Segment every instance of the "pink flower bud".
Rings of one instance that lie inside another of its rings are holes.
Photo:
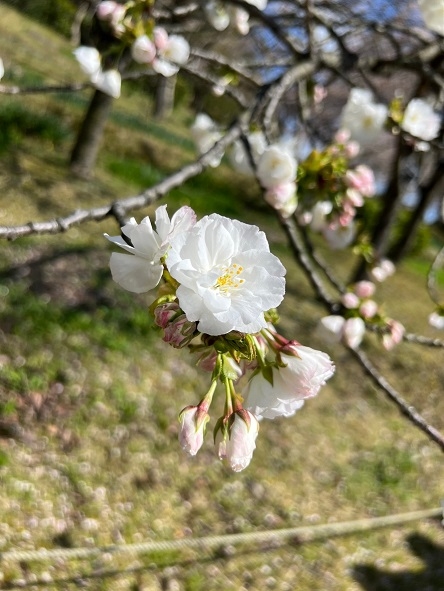
[[[199,358],[196,364],[199,367],[203,370],[209,372],[213,372],[216,364],[218,354],[212,347],[208,351],[204,352]]]
[[[98,19],[107,21],[111,21],[115,8],[116,10],[117,2],[109,0],[111,1],[103,1],[98,4],[96,11],[96,15]]]
[[[396,270],[395,266],[392,261],[387,259],[383,259],[370,270],[370,274],[375,281],[381,282],[385,281],[389,277],[394,274],[395,270]]]
[[[395,320],[391,319],[387,319],[386,324],[390,332],[383,335],[382,340],[383,347],[387,350],[391,350],[394,346],[398,344],[402,341],[405,330],[404,326],[399,322]]]
[[[246,468],[249,464],[252,458],[254,450],[256,447],[255,441],[259,430],[259,423],[255,415],[244,409],[234,412],[234,419],[228,433],[219,443],[218,455],[220,459],[226,460],[233,471],[238,472]]]
[[[365,165],[359,165],[353,170],[347,170],[345,177],[345,181],[349,187],[358,190],[364,197],[372,197],[375,192],[375,180],[373,170]]]
[[[344,294],[343,294],[341,298],[341,301],[345,308],[350,309],[358,308],[360,301],[357,295],[356,295],[352,292],[348,292]]]
[[[179,442],[183,450],[192,456],[196,455],[203,443],[206,425],[210,418],[206,409],[196,406],[188,406],[182,410],[179,416],[179,420],[181,424],[179,435]]]
[[[176,348],[183,348],[194,338],[194,334],[196,330],[196,322],[188,321],[184,313],[175,320],[168,323],[164,329],[164,335],[163,340],[167,343]]]
[[[169,302],[167,303],[161,304],[155,308],[154,313],[154,318],[156,325],[162,328],[165,328],[173,317],[177,317],[180,310],[179,305],[175,302]]]
[[[284,218],[289,217],[293,214],[297,207],[298,202],[296,196],[296,184],[293,182],[285,182],[269,188],[264,195],[265,200],[275,209],[281,213]]]
[[[360,314],[365,318],[370,318],[374,317],[378,310],[378,304],[373,300],[365,300],[361,305],[359,309]]]
[[[357,296],[361,298],[366,298],[371,297],[375,293],[376,287],[374,283],[369,281],[364,281],[364,280],[355,284],[354,289]]]
[[[350,131],[347,129],[341,129],[336,132],[336,133],[334,137],[335,142],[341,144],[345,144],[350,138]]]
[[[345,154],[347,158],[352,159],[354,158],[359,154],[360,150],[360,146],[358,142],[354,141],[348,141],[345,145]]]

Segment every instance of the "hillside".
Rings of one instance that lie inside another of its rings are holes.
[[[364,375],[351,356],[340,346],[327,348],[314,333],[317,320],[324,313],[294,261],[277,225],[261,205],[254,186],[225,165],[185,184],[166,199],[171,211],[188,203],[202,215],[213,211],[258,224],[268,235],[273,248],[288,268],[287,295],[281,311],[283,331],[306,345],[327,350],[337,365],[337,373],[320,394],[292,418],[263,422],[252,464],[241,474],[230,473],[217,459],[210,436],[195,459],[186,458],[177,444],[178,414],[185,405],[196,403],[207,388],[207,377],[195,368],[193,359],[185,350],[175,351],[162,342],[146,313],[147,299],[123,291],[111,280],[108,264],[111,249],[102,233],[118,234],[116,222],[86,223],[63,234],[31,237],[1,244],[0,293],[0,590],[21,587],[51,589],[229,591],[275,589],[279,591],[441,590],[443,577],[444,534],[437,520],[304,545],[289,544],[278,549],[226,548],[214,553],[160,553],[154,556],[46,562],[39,564],[1,563],[1,553],[9,550],[110,545],[256,531],[349,520],[438,507],[443,496],[443,454],[422,433],[412,427]],[[67,169],[70,148],[91,92],[0,96],[0,225],[50,219],[138,193],[194,157],[187,127],[193,118],[185,100],[178,105],[177,117],[162,123],[152,121],[150,97],[130,85],[114,105],[94,178],[88,181],[72,178]],[[82,78],[67,41],[1,4],[0,53],[7,71],[2,83],[24,86],[68,83]],[[404,343],[388,355],[373,335],[368,335],[364,349],[398,390],[437,428],[444,432],[444,350]],[[405,323],[407,330],[438,337],[439,333],[426,325],[431,306],[424,288],[424,273],[433,252],[425,252],[421,257],[408,259],[377,294],[388,314]],[[346,257],[324,253],[343,277],[352,262]],[[137,219],[154,211],[153,207],[133,213]]]

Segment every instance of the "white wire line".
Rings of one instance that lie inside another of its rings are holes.
[[[149,541],[131,544],[114,545],[105,547],[88,547],[24,550],[13,550],[0,553],[0,563],[12,562],[46,562],[60,559],[73,560],[96,558],[104,554],[111,556],[131,555],[135,556],[145,554],[176,551],[184,549],[206,550],[240,544],[277,543],[292,542],[298,544],[307,543],[333,537],[353,534],[396,525],[400,525],[413,521],[443,517],[443,507],[373,518],[366,518],[357,520],[311,526],[303,526],[283,529],[242,533],[163,541]]]

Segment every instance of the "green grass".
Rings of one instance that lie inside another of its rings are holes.
[[[148,298],[127,293],[111,281],[108,264],[111,247],[102,233],[118,234],[115,221],[81,224],[66,233],[3,242],[0,272],[0,553],[10,549],[113,544],[263,530],[361,518],[438,506],[442,496],[442,454],[424,435],[413,428],[368,380],[341,346],[328,348],[338,372],[321,393],[292,418],[262,422],[253,462],[243,473],[232,474],[218,461],[210,435],[196,458],[187,458],[178,447],[178,414],[185,405],[196,403],[208,387],[208,376],[196,370],[192,355],[164,344],[147,313]],[[114,106],[93,180],[72,179],[66,169],[71,142],[90,93],[14,98],[19,143],[1,155],[0,224],[5,225],[47,219],[137,193],[190,161],[192,155],[187,126],[192,117],[182,105],[176,119],[162,123],[149,121],[150,100],[131,89]],[[126,559],[31,565],[0,564],[0,588],[17,579],[80,577],[85,589],[157,591],[162,584],[192,591],[228,591],[274,589],[281,591],[360,591],[353,569],[371,565],[368,577],[401,569],[412,574],[411,582],[404,580],[403,591],[419,591],[414,574],[424,566],[405,541],[413,531],[442,548],[443,534],[437,523],[432,521],[303,546],[287,545],[280,549],[246,548],[209,553],[170,553]],[[224,165],[216,171],[210,170],[173,191],[166,200],[171,211],[188,203],[201,215],[216,212],[261,225],[287,268],[287,296],[281,310],[284,333],[311,347],[328,349],[315,334],[316,319],[324,314],[267,209],[258,202],[256,186]],[[76,80],[79,76],[68,42],[2,6],[6,16],[0,23],[0,56],[7,57],[7,80],[59,82]],[[369,336],[364,347],[381,371],[438,428],[444,431],[443,351],[404,344],[387,355],[373,334]],[[434,252],[428,252],[405,261],[396,275],[378,289],[377,300],[411,330],[439,336],[426,322],[433,305],[424,290],[423,277]],[[344,253],[322,253],[343,279],[355,261]],[[42,583],[44,589],[75,590],[79,582]],[[431,591],[438,591],[443,576],[436,567],[427,581]],[[222,410],[222,397],[216,399],[208,433]],[[88,578],[88,573],[100,569],[116,572],[101,579]],[[153,207],[134,213],[138,219],[154,211]],[[27,122],[35,124],[34,133],[25,133]],[[44,137],[58,127],[64,135]],[[0,108],[2,113],[12,101],[3,99]]]

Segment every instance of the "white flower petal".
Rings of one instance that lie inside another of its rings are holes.
[[[145,259],[139,257],[118,253],[112,253],[110,260],[110,267],[113,279],[117,283],[126,290],[136,293],[143,293],[149,291],[157,286],[162,276],[163,270],[163,266],[150,263]]]

